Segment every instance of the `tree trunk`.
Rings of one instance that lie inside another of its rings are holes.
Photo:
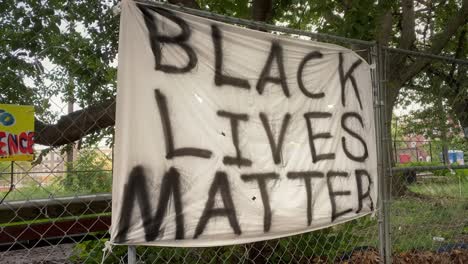
[[[456,101],[458,102],[454,102],[454,106],[453,106],[455,114],[458,118],[456,118],[460,121],[461,129],[463,130],[466,140],[468,140],[468,98],[464,98],[461,100]]]
[[[397,100],[398,95],[403,86],[400,82],[395,82],[389,81],[385,88],[385,113],[386,119],[384,125],[383,145],[385,153],[383,153],[387,167],[396,167],[396,161],[393,155],[391,154],[395,152],[394,145],[392,139],[392,118],[393,110]],[[392,184],[388,184],[386,192],[391,193],[395,197],[399,197],[403,195],[407,192],[407,188],[406,175],[402,173],[394,173],[390,179],[387,171],[383,176]],[[393,76],[396,74],[398,74],[394,68],[387,66],[386,68],[388,71],[392,68],[393,72],[387,72],[386,76]],[[389,61],[387,65],[390,65],[391,65]]]
[[[272,0],[254,0],[252,6],[252,20],[265,22],[271,19],[272,9]]]

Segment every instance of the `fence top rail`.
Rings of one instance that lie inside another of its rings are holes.
[[[425,166],[405,167],[392,167],[391,170],[393,172],[400,172],[419,171],[431,171],[447,169],[455,170],[460,169],[468,169],[468,165],[456,165],[452,166],[448,165],[440,165],[438,166]]]
[[[459,59],[451,57],[440,55],[436,55],[424,52],[408,50],[398,48],[388,47],[383,47],[384,50],[392,52],[415,56],[422,57],[429,59],[443,60],[444,61],[455,63],[463,65],[468,65],[468,60],[464,59]]]
[[[164,2],[160,2],[148,0],[133,0],[137,3],[145,5],[166,8],[214,20],[226,23],[242,25],[251,28],[262,30],[276,31],[285,33],[290,34],[306,36],[317,39],[323,39],[334,40],[353,44],[357,44],[370,47],[375,45],[375,41],[367,41],[342,37],[323,33],[317,33],[280,26],[273,25],[262,22],[232,17],[224,15],[216,14],[208,11],[200,10],[189,8],[183,6],[175,5]]]

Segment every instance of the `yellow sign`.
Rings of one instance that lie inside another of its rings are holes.
[[[34,145],[34,106],[29,106],[0,104],[0,161],[28,161],[33,160],[34,156],[33,143]]]

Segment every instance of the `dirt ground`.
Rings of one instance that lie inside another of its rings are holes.
[[[60,245],[44,247],[39,247],[31,249],[15,250],[4,252],[0,252],[1,260],[0,258],[0,263],[5,264],[65,264],[69,264],[68,258],[72,255],[74,244],[62,244]]]
[[[468,264],[468,249],[453,249],[453,250],[445,252],[438,253],[429,251],[412,251],[393,255],[392,259],[394,264],[463,264]],[[368,251],[355,252],[349,259],[345,260],[337,261],[337,263],[344,263],[349,264],[353,263],[370,264],[375,264],[379,263],[380,257],[376,250],[366,250]]]

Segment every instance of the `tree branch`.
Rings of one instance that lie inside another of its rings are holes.
[[[448,75],[432,66],[428,66],[430,67],[427,67],[427,72],[439,77],[443,80],[445,81],[445,83],[452,89],[445,89],[445,93],[447,93],[447,95],[451,95],[453,96],[458,94],[458,89],[461,85],[461,83],[452,76]]]
[[[426,52],[433,54],[440,54],[440,53],[449,41],[453,35],[455,35],[456,31],[468,21],[468,0],[463,0],[463,4],[462,6],[455,16],[453,16],[451,20],[447,22],[445,27],[443,31],[433,36],[432,41],[432,45],[430,49]],[[400,80],[401,84],[405,83],[416,75],[430,63],[430,59],[420,58],[413,63],[412,63],[406,67],[402,67]]]
[[[54,147],[72,143],[91,133],[95,132],[101,129],[113,126],[115,123],[115,101],[107,101],[97,105],[82,109],[61,117],[56,124],[47,124],[37,119],[35,121],[35,143],[48,146]]]
[[[455,52],[455,58],[464,58],[466,59],[465,47],[467,30],[468,30],[468,26],[466,24],[460,33],[460,35],[458,39],[458,45]],[[454,76],[456,68],[456,63],[452,63],[452,68],[450,72],[450,75],[453,79],[454,77]],[[459,70],[458,75],[464,74],[460,71]],[[463,76],[466,77],[466,74]]]

